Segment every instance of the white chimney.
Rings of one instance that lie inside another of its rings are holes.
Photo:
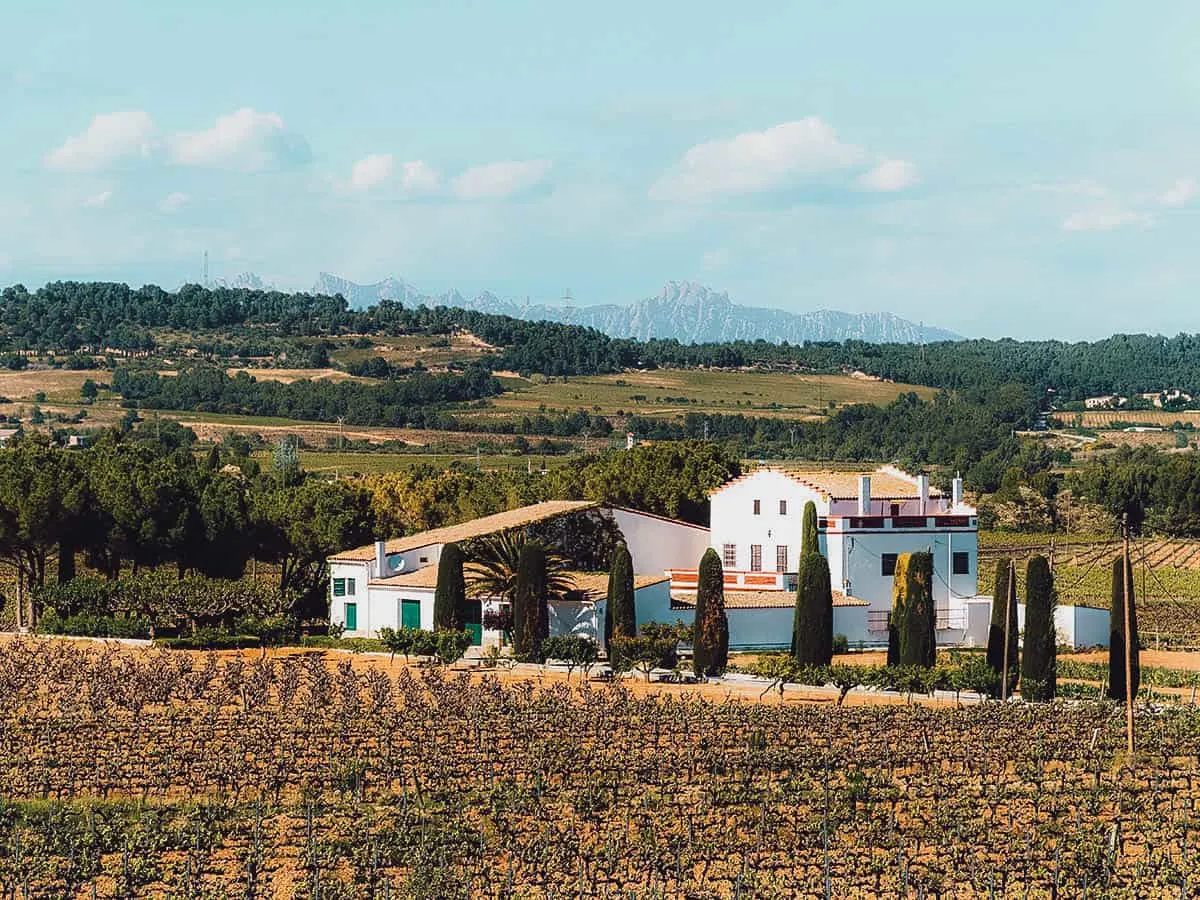
[[[386,578],[389,574],[386,553],[386,542],[382,540],[376,540],[375,545],[376,578]]]
[[[861,516],[866,516],[870,514],[871,493],[871,480],[869,475],[860,475],[859,480],[858,507],[858,514]]]
[[[633,449],[635,445],[635,436],[633,432],[626,432],[626,449],[629,450]]]
[[[923,516],[926,513],[929,496],[929,482],[928,475],[917,475],[917,487],[920,504],[919,511]]]
[[[963,480],[960,476],[954,478],[952,484],[952,509],[958,509],[963,503]]]

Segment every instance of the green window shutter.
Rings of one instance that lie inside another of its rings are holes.
[[[346,596],[346,584],[345,579],[339,578],[335,578],[332,583],[333,587],[333,596],[338,597]]]
[[[357,630],[357,603],[346,603],[344,606],[344,619],[345,629],[349,631]]]

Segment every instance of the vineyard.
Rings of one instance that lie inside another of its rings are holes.
[[[749,897],[1190,896],[1194,893],[1200,802],[1200,714],[1185,708],[1139,715],[1140,751],[1135,773],[1122,764],[1122,714],[1108,705],[980,706],[962,709],[720,703],[684,696],[637,696],[618,686],[550,686],[404,669],[398,678],[309,655],[275,659],[87,648],[46,641],[14,641],[0,648],[0,894],[6,897],[613,897]]]

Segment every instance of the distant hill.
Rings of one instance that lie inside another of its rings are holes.
[[[468,299],[457,291],[428,296],[406,282],[392,278],[364,285],[322,272],[312,290],[328,294],[341,293],[353,307],[365,307],[386,298],[410,304],[447,305],[530,320],[547,320],[589,326],[616,338],[674,338],[683,343],[696,343],[762,339],[770,342],[841,341],[853,339],[876,343],[912,343],[961,339],[960,335],[941,328],[919,325],[890,313],[851,313],[824,309],[802,313],[734,304],[726,292],[718,292],[694,282],[668,282],[657,296],[639,300],[629,305],[612,304],[577,307],[522,303],[486,292]]]

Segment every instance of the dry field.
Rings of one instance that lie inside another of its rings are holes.
[[[1197,812],[1200,795],[1200,714],[1185,708],[1138,716],[1140,754],[1133,768],[1123,757],[1123,716],[1109,705],[1083,703],[1042,706],[988,704],[962,709],[716,702],[703,696],[453,675],[437,670],[388,672],[314,654],[258,658],[81,647],[58,641],[10,641],[0,645],[0,891],[9,897],[496,898],[652,897],[675,898],[914,897],[1194,897]]]
[[[316,381],[324,380],[335,381],[363,381],[368,380],[351,376],[342,371],[330,368],[314,369],[298,368],[294,369],[278,368],[230,368],[226,372],[231,376],[244,372],[259,381],[275,381],[286,384],[305,379]]]
[[[1095,429],[1107,429],[1115,423],[1121,423],[1165,427],[1169,427],[1177,423],[1190,423],[1200,427],[1200,411],[1126,410],[1112,410],[1108,411],[1060,412],[1055,414],[1054,419],[1064,426],[1073,426],[1078,420],[1084,428]]]

